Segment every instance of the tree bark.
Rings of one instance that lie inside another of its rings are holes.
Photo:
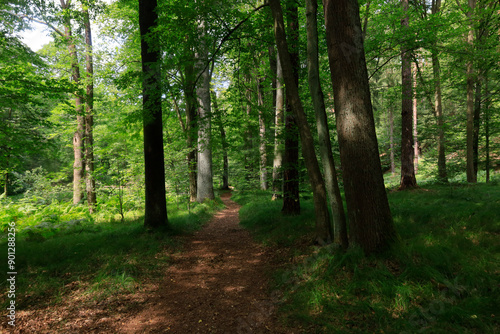
[[[412,104],[413,120],[413,137],[414,143],[413,141],[414,155],[414,170],[415,176],[418,172],[419,147],[418,138],[418,115],[417,84],[417,65],[415,62],[413,65],[414,70],[413,75],[413,99]]]
[[[83,140],[85,128],[85,119],[82,101],[84,100],[82,95],[77,91],[75,94],[75,108],[77,124],[76,130],[73,136],[73,151],[74,155],[73,172],[73,204],[79,204],[83,199],[83,184],[85,167],[84,166],[84,144]],[[78,58],[76,46],[72,35],[71,18],[68,13],[65,13],[64,24],[65,31],[64,33],[70,56],[72,81],[78,86],[81,80]],[[63,0],[60,0],[61,6],[64,12],[68,9],[69,4]]]
[[[467,38],[468,48],[470,53],[466,68],[467,85],[466,89],[467,99],[467,112],[466,135],[467,139],[466,152],[466,168],[467,182],[476,183],[477,179],[474,166],[474,92],[474,70],[472,57],[472,53],[474,45],[474,28],[472,20],[474,9],[476,4],[476,0],[468,0],[469,7],[469,11],[467,15],[469,20],[469,30]]]
[[[484,111],[485,133],[485,153],[486,157],[485,159],[486,179],[486,183],[490,183],[490,97],[489,86],[488,71],[486,71],[484,75],[484,79],[485,83],[484,87],[485,89],[485,102]]]
[[[434,86],[434,112],[437,120],[438,136],[437,144],[438,158],[438,181],[440,182],[447,183],[448,181],[446,166],[445,141],[444,134],[444,119],[442,107],[441,78],[441,72],[437,49],[436,48],[436,43],[433,43],[431,52]],[[432,0],[432,15],[436,15],[439,13],[441,5],[441,0]]]
[[[389,109],[389,113],[390,133],[390,155],[391,173],[394,177],[395,173],[395,166],[394,143],[394,118],[392,106],[390,106]]]
[[[367,253],[379,251],[385,248],[396,239],[396,235],[389,206],[382,173],[372,108],[364,50],[358,4],[357,0],[324,0],[325,22],[328,53],[334,96],[334,101],[346,199],[350,230],[350,244],[357,244]]]
[[[475,98],[474,111],[473,124],[474,128],[473,131],[473,155],[474,175],[477,181],[478,168],[479,160],[479,141],[480,119],[481,110],[482,90],[482,86],[481,79],[479,76],[476,81],[475,92]]]
[[[213,187],[212,149],[211,144],[211,118],[210,77],[209,66],[206,66],[208,59],[208,52],[205,43],[202,41],[196,58],[198,59],[198,69],[203,71],[201,74],[200,80],[197,84],[196,92],[198,99],[198,146],[197,165],[198,169],[197,178],[197,196],[196,200],[201,203],[208,199],[209,200],[215,199]],[[202,39],[206,33],[204,32],[205,26],[203,21],[200,25],[200,30],[202,30]]]
[[[327,203],[326,192],[324,183],[315,153],[313,138],[311,133],[299,94],[298,87],[294,73],[294,68],[287,43],[282,11],[279,0],[271,0],[269,1],[274,20],[274,26],[276,41],[282,63],[284,80],[287,88],[287,99],[292,107],[293,113],[297,119],[302,145],[302,153],[305,159],[313,194],[315,208],[316,228],[316,241],[320,244],[330,243],[333,239],[332,230]]]
[[[263,190],[268,190],[267,169],[267,160],[266,137],[266,126],[264,116],[264,104],[262,88],[262,78],[259,78],[257,84],[257,94],[259,126],[259,141],[260,163],[259,167],[260,173],[260,188]]]
[[[244,152],[245,179],[249,182],[252,180],[254,174],[253,171],[253,141],[253,127],[251,123],[252,107],[252,96],[251,83],[252,79],[249,73],[246,73],[244,81],[246,85],[245,92],[246,105],[245,105],[247,121],[245,125]]]
[[[88,9],[84,9],[85,42],[86,48],[86,88],[85,111],[85,135],[84,139],[85,153],[85,177],[87,198],[87,202],[90,214],[94,212],[96,204],[96,195],[94,171],[94,143],[93,139],[94,109],[94,95],[93,72],[93,54],[92,37],[90,21]]]
[[[306,15],[307,45],[308,77],[309,87],[315,112],[319,144],[319,150],[324,172],[325,184],[332,213],[334,243],[344,249],[348,247],[348,241],[346,221],[342,198],[340,193],[332,150],[323,93],[321,86],[319,72],[318,45],[317,20],[317,0],[306,0]]]
[[[227,149],[228,151],[228,144],[226,138],[226,134],[223,123],[222,116],[222,111],[218,107],[217,101],[217,97],[215,91],[211,90],[211,101],[213,105],[214,113],[215,114],[221,137],[223,156],[223,166],[222,183],[221,190],[229,190],[229,171],[228,154]]]
[[[284,117],[284,96],[283,77],[281,63],[278,51],[277,56],[276,77],[277,75],[276,84],[276,91],[275,114],[275,124],[274,147],[273,172],[272,176],[273,178],[273,194],[272,199],[275,200],[281,197],[282,189],[283,185],[282,180],[283,177],[282,172],[282,162],[283,158],[282,147],[282,140]]]
[[[161,51],[158,44],[153,36],[158,20],[156,0],[139,0],[139,21],[141,40],[141,49],[143,84],[143,118],[145,173],[145,211],[144,226],[149,229],[155,229],[168,225],[168,219],[166,205],[163,139],[161,93]]]
[[[402,117],[401,154],[401,177],[399,190],[402,190],[416,187],[417,185],[415,176],[414,161],[414,144],[412,128],[413,128],[413,115],[412,104],[413,92],[411,66],[411,58],[410,51],[404,45],[401,52],[402,66],[402,109],[401,113]],[[402,0],[403,8],[405,17],[401,20],[401,24],[404,28],[409,26],[408,7],[408,0]]]
[[[289,89],[286,87],[285,94],[286,98],[285,121],[285,126],[284,130],[285,140],[283,163],[283,202],[282,213],[285,215],[296,215],[300,214],[299,179],[299,134],[298,127],[294,113],[292,109],[291,101],[294,97],[289,96]],[[299,27],[297,3],[293,1],[286,1],[287,23],[287,29],[290,40],[289,47],[286,51],[291,60],[294,83],[298,88],[299,76],[298,72],[299,66],[299,54],[298,50],[299,36]],[[284,55],[280,48],[277,48],[281,58],[281,62],[284,78],[286,77],[284,65]]]
[[[185,79],[184,90],[186,118],[186,143],[189,150],[187,156],[187,164],[189,176],[189,192],[190,202],[195,202],[197,194],[197,150],[196,146],[197,138],[197,114],[196,107],[195,84],[194,62],[189,61],[185,66]],[[194,54],[188,50],[188,51],[194,58]]]

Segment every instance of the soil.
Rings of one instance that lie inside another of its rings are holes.
[[[276,315],[276,302],[278,298],[270,292],[268,284],[269,274],[272,264],[272,251],[254,242],[248,232],[239,226],[238,205],[230,199],[231,193],[221,196],[227,208],[219,212],[199,231],[187,238],[182,252],[171,255],[170,264],[160,282],[147,284],[140,292],[112,296],[107,300],[93,303],[83,298],[80,303],[78,293],[53,306],[35,310],[19,311],[15,333],[210,333],[288,333],[295,333],[293,329],[285,328],[280,324]]]

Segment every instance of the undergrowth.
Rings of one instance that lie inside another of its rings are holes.
[[[302,201],[302,215],[294,217],[285,217],[280,214],[281,201],[271,202],[269,193],[264,192],[240,194],[232,197],[243,205],[240,212],[241,224],[253,231],[256,238],[267,245],[281,249],[283,267],[276,270],[274,277],[274,288],[281,297],[277,301],[286,321],[295,327],[303,328],[305,333],[492,333],[500,331],[500,255],[500,188],[496,185],[429,185],[416,190],[401,192],[389,191],[389,199],[394,220],[400,239],[388,252],[375,256],[365,257],[361,249],[354,247],[344,252],[330,246],[319,248],[304,242],[304,237],[312,241],[314,218],[312,201]]]
[[[193,232],[200,227],[214,212],[222,207],[222,202],[218,200],[201,204],[191,204],[190,208],[179,209],[177,203],[169,204],[167,209],[171,230],[152,232],[145,229],[140,211],[131,207],[127,212],[123,221],[113,212],[106,212],[102,204],[95,215],[88,215],[86,206],[56,201],[45,203],[34,198],[24,199],[10,199],[1,200],[0,223],[3,233],[0,242],[0,257],[7,260],[7,250],[6,229],[9,222],[16,222],[16,251],[15,268],[17,272],[16,281],[16,302],[19,309],[47,306],[60,301],[71,293],[76,293],[84,300],[99,301],[114,295],[134,292],[141,288],[144,281],[160,278],[163,270],[168,266],[170,254],[179,250],[181,245],[176,236]],[[1,284],[0,306],[6,306],[7,300],[6,270],[0,274]]]

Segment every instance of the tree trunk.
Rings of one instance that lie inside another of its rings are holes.
[[[230,190],[228,181],[229,177],[229,171],[228,154],[227,152],[228,148],[228,144],[226,138],[226,134],[223,123],[222,116],[222,111],[218,109],[217,98],[215,91],[211,90],[211,101],[213,105],[214,111],[218,125],[221,137],[223,156],[223,164],[222,185],[221,190]]]
[[[323,93],[320,82],[319,71],[318,48],[317,17],[317,0],[306,0],[307,57],[308,63],[308,77],[309,87],[315,112],[320,154],[324,172],[325,184],[332,213],[334,243],[345,249],[348,245],[346,221],[342,198],[338,184],[337,177],[332,150]]]
[[[85,116],[85,167],[86,171],[85,175],[87,199],[90,214],[94,212],[96,203],[96,194],[94,172],[94,150],[93,135],[94,95],[93,72],[93,53],[91,29],[89,14],[87,8],[84,11],[85,39],[86,51],[86,83]]]
[[[276,107],[277,86],[277,76],[275,76],[277,73],[277,53],[275,53],[274,45],[269,45],[268,49],[269,59],[269,64],[270,70],[272,74],[271,78],[272,96],[272,105]]]
[[[161,51],[156,39],[150,35],[155,32],[158,18],[156,0],[139,0],[139,21],[141,40],[141,49],[143,84],[143,107],[145,174],[145,210],[144,227],[149,228],[159,228],[163,226],[168,226],[168,219],[166,205],[164,157],[161,94]]]
[[[448,183],[446,165],[445,145],[444,130],[444,119],[442,107],[441,79],[440,77],[441,73],[440,66],[436,44],[433,43],[431,52],[434,86],[434,112],[437,120],[438,136],[437,144],[438,158],[438,182]],[[437,15],[440,10],[441,4],[441,0],[432,0],[432,15]]]
[[[375,252],[385,248],[397,238],[393,223],[383,179],[372,108],[360,22],[358,2],[354,0],[324,0],[326,35],[333,90],[342,167],[350,230],[350,244],[357,244],[367,253]]]
[[[211,200],[215,199],[213,187],[212,153],[211,140],[211,116],[210,79],[209,66],[206,66],[208,59],[208,52],[203,41],[196,58],[198,59],[198,69],[203,71],[201,74],[200,80],[197,84],[196,92],[198,99],[198,148],[197,165],[198,169],[197,178],[197,196],[196,200],[201,203],[207,199]],[[200,28],[204,31],[205,27],[204,23],[200,23]],[[204,38],[204,32],[201,37]]]
[[[391,173],[394,177],[395,173],[395,157],[394,152],[395,148],[394,141],[394,118],[393,111],[392,107],[389,107],[389,112],[390,132],[390,155]]]
[[[276,77],[277,75],[276,84],[276,91],[275,114],[275,125],[274,148],[273,171],[273,194],[272,199],[275,200],[281,197],[282,189],[283,185],[282,180],[283,177],[282,172],[282,162],[283,158],[282,147],[282,138],[284,118],[284,98],[283,77],[281,63],[278,51],[277,56]]]
[[[300,214],[299,181],[299,135],[298,126],[292,108],[291,101],[294,97],[289,96],[289,90],[287,87],[285,92],[286,96],[285,125],[284,133],[285,135],[285,141],[283,163],[283,202],[282,213],[285,215],[296,215]],[[287,5],[287,28],[290,41],[290,48],[286,50],[291,59],[294,83],[298,88],[299,76],[298,72],[299,68],[299,27],[297,3],[288,0]],[[286,77],[284,65],[284,54],[278,47],[284,78]]]
[[[474,93],[474,70],[473,66],[472,53],[474,45],[474,28],[472,20],[472,16],[475,8],[476,0],[468,0],[469,8],[468,16],[469,20],[469,31],[467,39],[468,47],[470,53],[466,71],[467,81],[467,86],[466,90],[467,98],[467,112],[466,135],[467,139],[466,152],[466,168],[467,182],[476,183],[477,179],[474,166]]]
[[[82,104],[83,98],[77,91],[75,94],[75,107],[77,122],[77,127],[73,137],[73,151],[74,155],[73,172],[73,204],[79,204],[83,199],[83,194],[84,164],[84,146],[83,139],[85,128],[85,120],[83,106]],[[81,79],[77,51],[74,40],[72,35],[71,20],[70,16],[66,14],[64,23],[65,29],[64,37],[65,37],[70,56],[72,79],[75,84],[79,85]],[[68,3],[63,0],[60,0],[62,11],[68,10]]]
[[[8,189],[9,175],[8,171],[7,171],[4,176],[4,191],[3,196],[6,197],[10,194],[8,194]]]
[[[184,90],[186,118],[186,143],[189,150],[187,156],[187,164],[189,176],[189,192],[190,202],[195,202],[197,194],[197,150],[196,146],[197,138],[197,116],[196,107],[195,84],[194,62],[188,62],[185,66],[185,79]]]
[[[402,109],[401,113],[402,117],[401,155],[401,171],[400,190],[417,187],[415,175],[414,164],[413,131],[412,133],[413,121],[412,98],[413,97],[411,65],[411,57],[410,52],[404,45],[401,52],[402,66]],[[403,27],[409,27],[408,6],[408,0],[402,0],[403,8],[405,17],[400,21]]]
[[[263,79],[259,77],[257,85],[258,108],[259,126],[259,141],[260,163],[259,167],[260,173],[260,188],[263,190],[268,190],[267,169],[267,160],[266,137],[266,126],[264,116],[264,105],[262,87],[262,83]]]
[[[485,102],[484,111],[485,133],[485,151],[486,159],[485,157],[486,179],[486,183],[489,183],[490,179],[490,108],[490,98],[489,85],[488,72],[486,71],[484,75],[484,79],[485,83],[484,87],[485,89]]]
[[[245,177],[246,181],[250,182],[253,177],[253,131],[251,122],[252,106],[252,102],[251,79],[250,74],[246,74],[245,77],[246,88],[245,89],[245,97],[246,103],[245,107],[246,111],[246,117],[244,145],[244,155]]]
[[[481,108],[482,92],[482,88],[481,79],[479,76],[476,81],[475,94],[475,99],[474,114],[473,123],[474,127],[473,136],[473,155],[474,175],[477,181],[478,168],[479,158],[479,140],[480,120]]]
[[[417,105],[418,107],[417,94],[417,64],[413,63],[414,72],[413,75],[413,101],[412,105],[413,117],[413,137],[414,143],[413,141],[414,155],[414,173],[417,174],[418,172],[419,147],[418,140],[418,112]]]
[[[441,83],[440,76],[440,66],[438,57],[435,51],[434,53],[433,51],[432,60],[434,83],[434,102],[435,114],[437,119],[438,137],[438,180],[441,182],[448,182],[447,176],[446,163],[445,147],[444,126],[444,119],[442,107]]]
[[[325,186],[321,174],[315,152],[313,138],[307,120],[299,94],[296,77],[294,74],[294,67],[288,47],[286,37],[284,26],[283,17],[279,0],[271,0],[269,1],[274,20],[274,26],[276,41],[282,63],[284,80],[287,88],[287,99],[292,107],[293,112],[298,121],[300,136],[302,144],[302,153],[305,159],[313,194],[315,208],[316,228],[316,241],[320,244],[330,243],[333,238],[327,202]]]

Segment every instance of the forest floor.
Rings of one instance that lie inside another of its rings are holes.
[[[146,283],[140,291],[130,294],[110,296],[107,300],[92,303],[75,291],[73,296],[63,298],[59,303],[44,308],[19,311],[15,332],[22,333],[201,333],[295,333],[290,329],[285,329],[279,324],[276,314],[277,308],[270,293],[268,284],[273,256],[269,249],[254,242],[248,231],[239,226],[239,205],[230,200],[231,193],[221,195],[226,208],[218,213],[200,230],[185,238],[182,251],[169,256],[169,264],[163,277],[158,281]]]

